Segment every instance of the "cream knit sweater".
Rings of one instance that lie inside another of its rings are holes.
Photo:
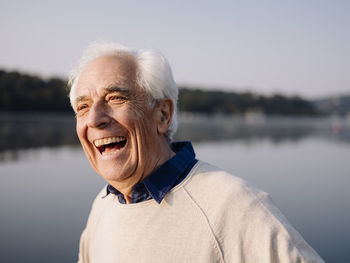
[[[205,163],[199,161],[193,168],[185,180],[171,190],[160,204],[156,203],[153,199],[139,203],[126,205],[120,204],[116,196],[111,194],[104,198],[105,190],[104,188],[94,202],[86,228],[81,236],[79,258],[79,262],[105,263],[114,262],[130,263],[139,262],[197,262],[201,263],[224,262],[247,262],[251,263],[280,262],[284,263],[293,262],[324,262],[291,226],[276,207],[271,202],[267,194],[250,187],[241,179],[227,173]]]

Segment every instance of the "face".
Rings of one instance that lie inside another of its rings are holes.
[[[136,73],[136,65],[132,57],[118,57],[106,56],[95,59],[84,69],[78,81],[75,100],[76,104],[77,123],[76,128],[78,136],[87,157],[93,168],[107,181],[111,184],[130,180],[134,183],[146,176],[153,170],[159,160],[158,146],[164,136],[160,136],[157,126],[158,115],[157,107],[150,107],[148,101],[146,93],[136,85],[135,79]]]

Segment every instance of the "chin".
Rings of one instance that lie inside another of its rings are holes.
[[[108,182],[115,181],[122,181],[124,179],[122,174],[118,173],[116,173],[116,169],[105,169],[108,167],[104,167],[104,169],[101,169],[97,171],[100,176],[105,180]]]
[[[125,180],[130,177],[131,173],[130,169],[125,169],[124,167],[116,166],[118,165],[108,164],[105,163],[101,165],[101,169],[97,169],[98,174],[105,180],[109,183],[114,182],[121,182]]]

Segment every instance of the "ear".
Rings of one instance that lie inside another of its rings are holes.
[[[171,123],[174,111],[174,105],[172,100],[168,98],[165,98],[158,102],[157,112],[156,116],[157,128],[158,134],[165,134],[169,128]]]

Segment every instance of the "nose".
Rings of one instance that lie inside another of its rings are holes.
[[[103,105],[98,104],[94,104],[90,109],[89,111],[88,122],[88,126],[92,128],[96,128],[101,129],[107,126],[110,122],[110,117],[103,106]]]

